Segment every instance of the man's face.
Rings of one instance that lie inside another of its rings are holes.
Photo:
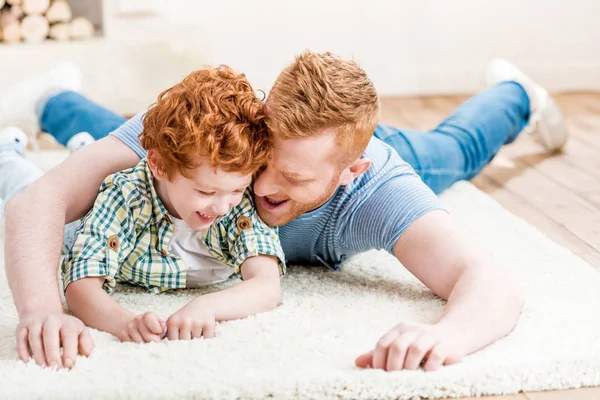
[[[341,171],[334,133],[325,131],[322,135],[308,138],[281,140],[274,139],[273,157],[267,166],[258,175],[254,183],[255,202],[258,213],[263,221],[272,226],[282,225],[307,212],[316,209],[327,201],[335,192],[339,185]]]

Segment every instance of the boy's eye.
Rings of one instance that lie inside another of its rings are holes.
[[[211,196],[215,194],[215,192],[206,192],[201,190],[197,190],[198,193],[203,196]]]

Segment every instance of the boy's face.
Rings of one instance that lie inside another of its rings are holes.
[[[155,177],[158,181],[157,192],[163,203],[171,215],[182,220],[191,228],[195,230],[205,230],[219,217],[226,214],[234,207],[239,204],[245,191],[251,182],[252,175],[244,175],[234,172],[225,172],[219,169],[215,171],[206,157],[199,157],[199,166],[193,170],[192,178],[188,179],[179,173],[170,181],[160,174],[151,161],[149,156],[149,165]]]

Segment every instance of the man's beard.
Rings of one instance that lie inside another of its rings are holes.
[[[338,188],[338,177],[334,177],[328,185],[325,192],[317,199],[313,201],[304,203],[300,203],[290,199],[282,206],[287,208],[286,212],[282,214],[262,209],[262,207],[257,207],[257,210],[260,217],[268,226],[280,226],[288,223],[298,217],[306,213],[314,210],[326,203],[331,198]]]

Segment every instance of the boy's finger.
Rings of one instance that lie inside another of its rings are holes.
[[[139,331],[143,338],[146,343],[151,342],[157,342],[161,340],[160,336],[151,332],[149,328],[144,324],[140,324],[139,329]]]
[[[162,330],[161,324],[159,319],[157,315],[153,313],[146,313],[143,318],[144,323],[148,330],[154,334],[161,334]]]
[[[94,347],[94,342],[90,332],[88,328],[85,326],[79,336],[78,344],[78,348],[79,354],[85,356],[89,356]]]
[[[33,356],[37,365],[46,366],[45,354],[42,339],[42,333],[41,326],[37,326],[29,329],[28,336],[28,340]]]

